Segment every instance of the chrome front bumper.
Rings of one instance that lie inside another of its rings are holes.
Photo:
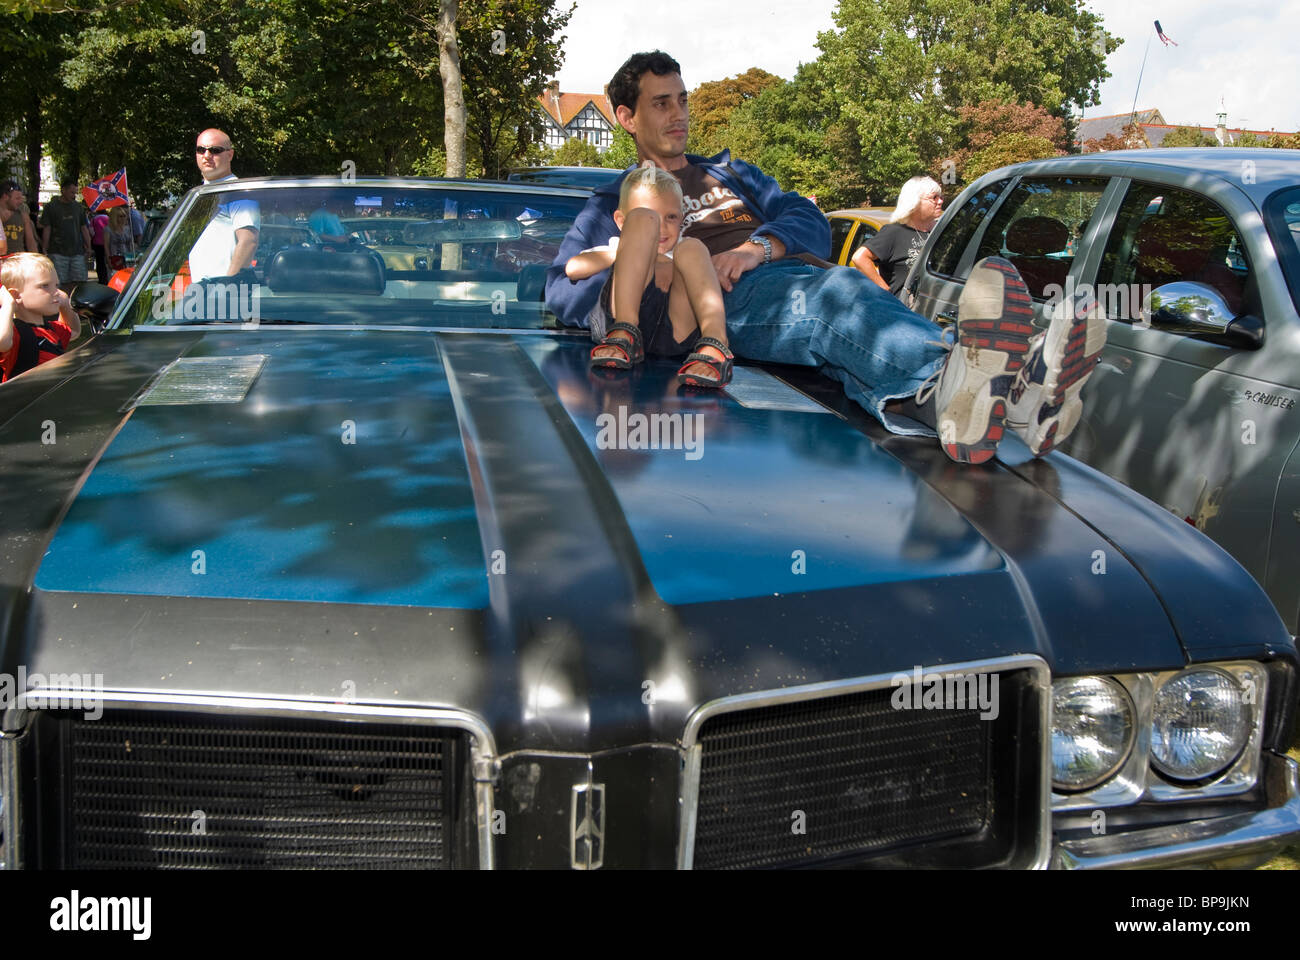
[[[1247,866],[1266,858],[1300,837],[1300,765],[1285,756],[1271,766],[1267,789],[1270,806],[1264,810],[1113,835],[1066,841],[1054,844],[1050,866],[1055,869],[1173,868],[1224,861],[1227,866]]]

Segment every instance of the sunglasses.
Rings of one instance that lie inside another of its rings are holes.
[[[214,156],[218,156],[234,148],[219,146],[212,146],[196,145],[196,154],[202,154],[209,153]]]

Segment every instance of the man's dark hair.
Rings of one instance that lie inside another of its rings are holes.
[[[75,186],[77,183],[77,178],[74,176],[66,176],[60,180],[60,188],[62,189],[70,186]]]
[[[634,115],[640,91],[640,79],[647,71],[659,76],[681,73],[681,68],[677,61],[662,51],[657,51],[638,53],[630,57],[615,73],[608,86],[607,94],[615,111],[620,106],[627,106]]]
[[[19,190],[24,192],[21,184],[16,181],[11,179],[0,181],[0,196],[6,196],[14,190]]]

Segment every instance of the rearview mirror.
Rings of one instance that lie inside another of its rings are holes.
[[[1143,323],[1159,330],[1187,335],[1197,339],[1239,349],[1258,349],[1264,341],[1264,326],[1261,319],[1252,315],[1235,317],[1220,292],[1209,285],[1192,281],[1178,281],[1158,287],[1143,300],[1141,314]]]

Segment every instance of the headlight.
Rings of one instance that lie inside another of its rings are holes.
[[[1135,712],[1131,698],[1121,685],[1110,679],[1098,677],[1083,677],[1057,681],[1053,684],[1052,743],[1053,788],[1062,792],[1087,790],[1103,782],[1119,770],[1132,747],[1135,735]]]
[[[1223,670],[1208,668],[1197,668],[1178,674],[1163,685],[1155,696],[1151,752],[1152,763],[1158,771],[1175,780],[1191,781],[1204,779],[1222,771],[1236,760],[1250,737],[1252,724],[1249,706],[1245,703],[1241,686],[1235,677]]]

